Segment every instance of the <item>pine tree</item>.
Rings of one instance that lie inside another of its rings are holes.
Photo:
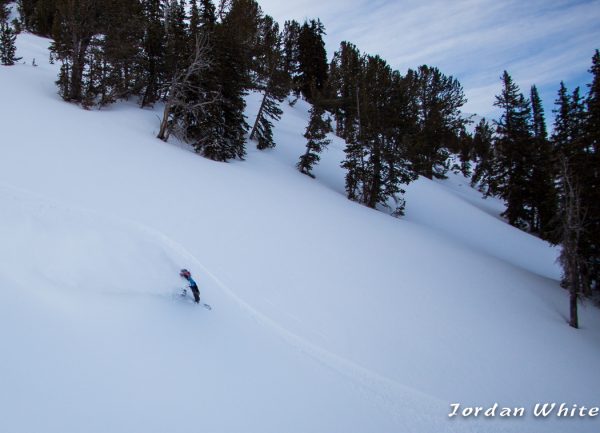
[[[298,42],[300,31],[300,25],[296,20],[285,21],[283,33],[283,52],[284,69],[285,73],[289,78],[288,86],[290,91],[294,91],[297,97],[299,94],[299,88],[294,84],[297,83],[300,69],[299,64],[299,53]]]
[[[586,292],[588,269],[586,265],[586,259],[581,250],[581,241],[585,228],[585,212],[582,201],[581,186],[578,182],[573,167],[570,167],[566,157],[562,156],[560,160],[562,185],[562,214],[561,228],[562,234],[560,239],[562,247],[559,260],[563,268],[563,274],[562,285],[570,291],[570,326],[578,329],[579,323],[577,305],[581,294]]]
[[[297,167],[302,173],[315,178],[311,172],[314,166],[320,159],[320,153],[329,145],[331,140],[327,139],[327,133],[331,131],[328,123],[323,119],[324,109],[316,103],[310,110],[310,119],[304,136],[307,140],[306,151],[300,158]]]
[[[329,82],[332,88],[332,96],[335,97],[335,103],[332,104],[336,121],[336,134],[347,141],[355,128],[356,114],[356,101],[358,85],[358,81],[360,77],[362,65],[362,61],[360,53],[356,46],[347,42],[342,42],[339,51],[336,52],[330,66],[330,73]]]
[[[525,229],[531,221],[531,194],[529,188],[531,176],[533,149],[533,139],[530,131],[531,117],[531,111],[530,104],[519,91],[518,87],[505,70],[502,77],[503,87],[501,94],[496,96],[495,106],[499,107],[502,113],[501,117],[496,123],[496,139],[494,145],[497,152],[496,156],[495,179],[499,196],[506,201],[507,209],[503,214],[510,224]]]
[[[493,129],[484,117],[475,128],[473,139],[473,146],[476,165],[471,181],[473,187],[477,186],[479,190],[483,192],[485,197],[496,195],[498,194],[498,188],[495,181],[496,177],[494,170],[495,166],[494,161],[495,157],[493,143]]]
[[[536,139],[541,140],[548,140],[547,131],[542,103],[539,94],[535,85],[531,86],[531,97],[532,121],[533,135]]]
[[[457,148],[452,151],[457,153],[459,158],[460,164],[456,163],[454,165],[453,170],[458,170],[464,177],[469,178],[472,174],[472,169],[471,162],[473,158],[474,149],[473,148],[473,142],[474,136],[464,129],[460,131],[458,139]]]
[[[586,170],[586,156],[583,124],[585,115],[585,108],[577,87],[570,96],[563,82],[561,82],[558,97],[554,102],[557,108],[553,110],[555,114],[554,128],[551,138],[554,154],[558,203],[559,222],[563,224],[566,220],[565,212],[568,206],[566,202],[569,192],[564,189],[568,186],[572,188],[571,193],[576,192],[580,194],[580,186],[584,181],[584,174]],[[556,237],[559,241],[566,235],[563,226],[558,226],[556,232]],[[564,176],[571,176],[567,180]]]
[[[401,196],[404,192],[401,185],[416,179],[407,159],[407,145],[411,132],[410,121],[403,103],[407,87],[399,74],[391,69],[384,60],[377,56],[364,56],[356,93],[356,120],[346,132],[347,137],[346,157],[341,166],[346,169],[346,190],[349,199],[357,201],[373,209],[378,206],[389,207],[389,200],[395,201],[394,215],[402,215],[405,203]]]
[[[23,26],[27,30],[31,32],[42,36],[49,37],[52,35],[52,29],[57,6],[58,0],[20,0],[16,2],[20,18],[19,24]],[[5,1],[0,3],[11,3],[6,1]]]
[[[532,86],[531,91],[532,126],[532,150],[533,154],[529,189],[531,196],[531,213],[530,230],[545,239],[551,239],[554,228],[555,218],[557,210],[557,192],[554,184],[556,176],[555,165],[552,146],[548,138],[543,108],[536,86]]]
[[[205,27],[212,49],[209,57],[211,66],[204,75],[202,86],[208,92],[215,95],[216,102],[207,107],[197,128],[196,139],[194,146],[197,152],[210,159],[218,161],[225,161],[236,158],[243,159],[245,155],[245,135],[248,127],[244,114],[245,102],[243,97],[249,84],[248,56],[242,44],[242,35],[236,27],[240,18],[246,14],[244,8],[247,4],[243,2],[234,2],[229,12],[222,23],[215,23],[214,16],[210,12],[214,13],[214,7],[210,8],[210,2],[203,0],[202,4]]]
[[[328,70],[327,58],[323,36],[326,33],[324,27],[320,20],[311,20],[310,23],[305,22],[300,31],[298,38],[298,55],[299,67],[298,86],[305,98],[310,101],[317,98],[316,92],[322,91],[326,83]]]
[[[586,211],[582,198],[582,183],[585,182],[586,158],[584,139],[584,131],[581,126],[584,112],[584,108],[579,95],[579,89],[575,89],[572,96],[568,94],[566,87],[561,83],[558,98],[554,103],[559,107],[553,111],[556,113],[552,140],[555,148],[558,172],[558,188],[559,204],[558,211],[559,217],[556,238],[562,246],[559,261],[564,269],[561,284],[570,292],[570,326],[578,329],[579,325],[577,307],[578,301],[581,295],[590,293],[589,288],[589,272],[588,263],[583,244]]]
[[[190,15],[189,26],[190,40],[194,40],[199,33],[201,28],[201,20],[200,11],[197,0],[190,0]]]
[[[18,9],[18,13],[22,22],[23,28],[29,31],[35,32],[35,7],[38,0],[19,0],[17,3]]]
[[[585,101],[581,98],[578,87],[570,96],[562,82],[558,95],[555,125],[552,138],[555,145],[560,168],[559,209],[560,216],[559,239],[562,247],[559,259],[563,269],[562,285],[570,292],[570,327],[579,328],[578,299],[590,296],[599,289],[600,275],[600,151],[599,147],[600,107],[600,55],[597,50],[592,59],[592,81]]]
[[[201,23],[203,27],[205,27],[207,31],[212,31],[214,26],[217,23],[216,10],[212,0],[200,0],[200,11]]]
[[[52,28],[56,11],[57,0],[37,0],[35,5],[33,21],[33,25],[35,33],[45,36],[51,36],[52,32]]]
[[[356,110],[351,122],[345,130],[345,136],[346,146],[344,150],[345,154],[345,159],[340,166],[346,170],[345,181],[345,187],[348,199],[356,201],[362,202],[362,196],[360,196],[361,184],[367,176],[367,171],[365,167],[365,161],[367,158],[367,150],[363,143],[362,136],[361,109],[361,99],[360,84],[357,83],[355,102]]]
[[[206,95],[210,95],[216,102],[206,106],[199,117],[191,122],[186,129],[186,135],[192,141],[195,151],[207,157],[216,160],[226,161],[227,157],[221,157],[224,153],[223,132],[226,127],[224,122],[222,97],[219,58],[217,53],[219,49],[217,33],[217,20],[215,7],[211,0],[200,0],[199,9],[200,25],[199,30],[207,42],[208,50],[206,57],[208,65],[199,80],[198,86]]]
[[[263,22],[263,16],[261,8],[255,0],[232,0],[230,8],[222,22],[222,26],[228,39],[230,39],[231,46],[236,52],[235,65],[240,75],[238,79],[242,80],[239,84],[245,89],[253,89],[256,82],[256,73],[259,68],[257,63],[260,59],[260,55],[261,45],[260,41],[261,33],[261,26]]]
[[[53,25],[55,40],[51,48],[51,59],[59,59],[62,63],[61,71],[57,82],[61,96],[66,100],[80,103],[87,108],[96,105],[103,106],[139,93],[141,88],[143,64],[141,52],[144,32],[142,9],[139,0],[111,0],[78,2],[70,0],[59,0]]]
[[[582,187],[582,205],[586,211],[585,229],[582,241],[584,254],[588,263],[589,281],[588,286],[594,287],[596,290],[600,290],[600,53],[597,49],[592,59],[592,65],[589,71],[592,75],[592,82],[588,85],[589,89],[588,94],[585,100],[586,114],[583,124],[585,147],[584,173],[585,177]],[[583,294],[589,294],[589,287]]]
[[[84,98],[83,89],[83,80],[86,67],[86,58],[90,44],[94,35],[98,33],[101,23],[98,18],[102,11],[100,2],[96,0],[57,0],[56,11],[53,27],[54,41],[51,46],[52,55],[63,63],[62,64],[57,83],[59,87],[59,93],[65,101],[82,102]]]
[[[448,169],[447,162],[449,155],[449,148],[457,146],[460,134],[464,129],[467,122],[462,116],[460,109],[466,102],[462,87],[458,81],[451,76],[447,77],[437,68],[423,65],[416,71],[410,71],[407,75],[412,81],[411,85],[415,88],[413,92],[418,106],[418,119],[419,131],[413,144],[411,158],[418,173],[430,179],[434,177],[443,178]]]
[[[8,66],[13,65],[22,58],[16,56],[16,35],[13,29],[7,24],[6,20],[2,20],[4,21],[0,21],[0,64]]]
[[[552,141],[556,151],[567,155],[571,152],[568,148],[570,143],[571,129],[571,103],[570,96],[564,82],[561,81],[558,93],[558,97],[555,101],[556,108],[553,111],[555,115],[554,130],[552,137]]]
[[[391,198],[394,202],[393,216],[403,216],[406,203],[404,199],[405,190],[404,186],[417,179],[418,175],[414,170],[409,157],[410,143],[413,139],[417,130],[417,110],[412,97],[410,85],[398,71],[392,71],[391,81],[387,99],[382,111],[384,121],[383,131],[384,143],[383,152],[384,174],[383,181],[382,200],[381,204],[387,207]]]
[[[140,2],[136,0],[105,0],[105,5],[102,12],[102,37],[93,37],[89,48],[94,51],[89,62],[89,70],[97,70],[98,82],[95,97],[99,106],[103,106],[140,93],[142,86],[139,81],[139,73],[142,69],[143,59],[142,55],[144,31],[144,19],[143,12]]]
[[[164,78],[164,54],[166,41],[165,40],[165,29],[163,24],[164,10],[163,0],[142,0],[143,28],[143,33],[142,50],[140,56],[140,66],[137,80],[141,95],[140,103],[141,107],[151,106],[160,99]]]
[[[284,68],[283,55],[281,48],[281,36],[277,25],[270,16],[266,16],[262,21],[259,53],[257,65],[255,88],[263,92],[263,98],[253,127],[249,138],[258,140],[257,148],[262,149],[271,148],[275,146],[273,139],[272,130],[273,125],[271,120],[279,120],[283,111],[278,107],[288,93],[288,85],[289,79]]]
[[[171,77],[184,69],[188,66],[190,56],[193,46],[193,42],[188,37],[188,30],[186,22],[185,4],[181,1],[175,0],[169,0],[165,7],[165,16],[164,20],[165,38],[164,58],[165,78],[169,83]]]

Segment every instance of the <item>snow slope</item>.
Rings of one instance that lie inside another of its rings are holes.
[[[567,296],[558,285],[557,249],[509,226],[498,217],[503,205],[496,200],[482,200],[459,175],[441,183],[421,179],[408,187],[406,217],[399,220],[348,201],[343,195],[343,142],[335,138],[312,180],[293,169],[303,149],[308,106],[301,101],[286,110],[275,131],[276,149],[260,152],[249,143],[247,160],[221,164],[198,157],[180,143],[164,143],[154,138],[160,110],[140,110],[131,102],[88,112],[59,100],[54,84],[58,66],[46,63],[48,41],[22,33],[17,47],[26,64],[0,68],[0,116],[3,132],[0,147],[0,431],[7,432],[414,432],[598,432],[598,419],[447,419],[451,403],[532,407],[540,401],[599,406],[600,313],[592,306],[581,309],[581,331],[566,326]],[[214,307],[210,312],[173,296],[173,289],[182,286],[177,273],[182,266],[190,269],[200,286],[203,299]],[[249,123],[259,103],[259,95],[248,96]]]

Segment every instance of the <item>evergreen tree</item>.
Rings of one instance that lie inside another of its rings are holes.
[[[65,101],[82,102],[84,98],[83,91],[83,80],[86,66],[86,58],[90,44],[94,35],[98,33],[101,24],[99,18],[102,10],[100,0],[57,0],[56,11],[53,27],[54,41],[51,46],[52,53],[62,64],[57,83],[59,87],[59,93]]]
[[[215,96],[215,103],[208,106],[197,128],[194,146],[197,152],[208,158],[218,161],[224,161],[237,158],[243,159],[245,155],[245,135],[248,127],[244,114],[245,102],[243,97],[249,83],[248,56],[243,45],[242,35],[236,27],[239,23],[239,19],[247,13],[244,9],[247,3],[243,2],[234,2],[229,12],[222,23],[215,23],[212,15],[206,18],[205,25],[212,49],[209,57],[211,66],[206,73],[202,85],[205,90]],[[209,7],[210,2],[203,0],[202,5],[204,12],[214,11],[214,7]]]
[[[261,27],[263,23],[263,16],[261,8],[255,0],[232,0],[230,8],[222,23],[226,34],[236,52],[235,65],[240,75],[241,85],[244,89],[254,89],[257,82],[257,72],[260,67],[257,63],[261,60]]]
[[[531,86],[531,99],[532,119],[532,123],[533,135],[536,139],[541,140],[548,140],[547,131],[542,103],[539,94],[535,85]]]
[[[314,166],[320,159],[320,153],[329,145],[331,140],[327,139],[327,134],[330,130],[329,124],[323,119],[324,109],[317,104],[314,104],[310,111],[310,119],[304,136],[307,140],[306,151],[300,158],[297,167],[302,173],[312,177],[315,177],[311,172]]]
[[[347,141],[355,130],[356,116],[356,103],[358,84],[360,78],[363,65],[360,53],[356,46],[347,42],[342,42],[340,46],[340,50],[336,52],[330,66],[330,74],[329,81],[332,91],[330,96],[335,97],[335,102],[332,107],[336,121],[336,134]]]
[[[140,89],[141,97],[140,103],[141,107],[151,106],[161,98],[161,91],[164,75],[164,59],[163,54],[165,50],[165,29],[163,25],[164,7],[162,0],[142,0],[143,28],[144,36],[142,42],[142,47],[140,65],[140,69],[138,73],[138,88]]]
[[[578,311],[577,306],[580,296],[585,293],[588,286],[587,279],[589,269],[586,265],[586,258],[582,251],[582,237],[585,230],[585,210],[582,201],[581,186],[578,182],[576,173],[569,165],[567,158],[562,156],[560,160],[562,185],[561,234],[560,240],[562,247],[559,260],[563,268],[562,285],[570,291],[570,316],[569,325],[575,328],[579,327]]]
[[[191,48],[193,48],[193,44],[188,37],[188,31],[186,21],[185,2],[176,0],[169,0],[165,7],[165,15],[164,22],[165,36],[164,59],[165,79],[169,81],[171,77],[187,67],[189,60]]]
[[[383,180],[383,190],[381,197],[386,203],[381,202],[384,206],[388,206],[387,202],[392,198],[395,207],[393,215],[400,216],[404,214],[405,202],[403,196],[405,192],[403,185],[407,185],[418,178],[409,157],[410,144],[418,132],[417,121],[418,117],[417,109],[409,82],[397,71],[392,71],[391,82],[388,97],[382,108],[384,123],[383,134],[384,142],[383,153],[384,157],[383,161],[385,168]]]
[[[580,125],[584,108],[577,88],[570,97],[562,81],[556,102],[558,108],[554,110],[556,114],[552,139],[555,147],[558,172],[559,214],[558,226],[556,232],[556,237],[562,246],[559,261],[563,268],[562,286],[569,290],[570,296],[570,326],[579,328],[577,305],[580,295],[589,294],[589,270],[582,240],[584,236],[586,210],[582,201],[582,184],[585,180],[586,159],[585,146],[583,138],[584,132]]]
[[[214,99],[215,103],[207,105],[199,117],[189,124],[185,135],[191,139],[196,152],[213,159],[223,161],[228,158],[219,158],[220,154],[224,153],[222,139],[225,126],[223,115],[219,62],[217,52],[219,48],[219,42],[216,34],[217,26],[216,10],[211,0],[201,0],[199,5],[200,31],[208,43],[207,61],[207,67],[202,75],[198,84],[203,91]]]
[[[495,182],[500,197],[506,201],[507,209],[503,214],[511,225],[526,229],[531,220],[531,194],[529,188],[531,174],[533,151],[533,139],[530,131],[531,117],[531,110],[529,101],[524,98],[508,73],[504,71],[502,78],[503,88],[500,95],[497,95],[494,105],[500,108],[502,113],[501,117],[497,122],[495,146],[496,152]]]
[[[586,170],[586,156],[583,124],[585,115],[585,108],[579,92],[579,88],[575,89],[571,96],[563,82],[561,82],[558,97],[554,104],[558,107],[554,111],[555,115],[554,128],[551,140],[554,150],[554,159],[556,163],[556,183],[557,187],[559,223],[564,224],[567,218],[564,214],[569,204],[566,203],[568,191],[564,190],[567,187],[572,188],[571,192],[579,195],[577,201],[581,202],[580,197],[581,189],[580,185],[584,182],[584,174]],[[556,231],[555,238],[562,242],[567,235],[563,227],[559,226]],[[575,251],[580,252],[579,245]],[[569,179],[564,178],[569,175]]]
[[[532,150],[533,154],[529,189],[531,197],[531,213],[530,230],[545,239],[551,239],[554,231],[553,225],[557,210],[557,194],[555,186],[556,172],[552,146],[548,138],[542,104],[536,86],[532,86],[531,91],[532,126]]]
[[[300,31],[298,38],[298,57],[299,67],[298,86],[304,96],[307,100],[311,101],[317,97],[315,93],[323,90],[326,82],[328,69],[327,58],[323,36],[325,33],[324,27],[320,20],[311,20],[310,23],[305,22]]]
[[[297,97],[299,94],[299,88],[293,83],[297,83],[300,69],[299,62],[299,50],[298,43],[300,32],[300,25],[296,20],[285,21],[283,33],[283,57],[285,74],[289,77],[289,90],[293,90]]]
[[[569,143],[570,131],[570,119],[571,111],[570,96],[564,82],[561,81],[558,93],[558,97],[555,101],[556,108],[552,111],[555,115],[554,130],[552,136],[552,140],[556,151],[565,153]]]
[[[457,148],[452,150],[458,154],[460,165],[455,163],[453,170],[458,170],[463,176],[467,178],[472,175],[472,169],[471,162],[473,158],[474,149],[473,148],[474,145],[473,142],[474,137],[464,129],[460,131],[458,139]]]
[[[206,30],[209,31],[213,30],[213,28],[217,21],[216,10],[212,0],[200,0],[200,10],[201,22],[202,26],[206,27]]]
[[[258,141],[257,148],[262,149],[275,147],[272,134],[272,120],[279,120],[283,112],[279,107],[288,92],[288,85],[289,79],[286,73],[281,46],[281,36],[277,25],[269,15],[262,20],[258,60],[256,74],[256,83],[255,87],[263,92],[263,98],[249,139]]]
[[[241,0],[237,1],[233,0],[231,9],[218,29],[217,35],[215,39],[219,45],[217,64],[221,90],[222,112],[224,128],[221,141],[222,145],[218,151],[205,155],[212,159],[224,161],[237,158],[243,159],[246,153],[245,146],[245,135],[248,128],[244,114],[246,89],[250,86],[249,75],[250,57],[244,36],[253,35],[254,28],[245,32],[240,32],[239,23],[243,17],[254,16],[259,13],[257,5],[253,2],[249,4]]]
[[[401,215],[404,208],[404,200],[400,197],[404,192],[401,186],[414,180],[415,176],[406,157],[407,145],[410,130],[403,102],[403,96],[406,89],[399,73],[392,71],[385,61],[377,56],[365,56],[356,94],[356,122],[347,133],[346,157],[341,166],[347,170],[346,179],[346,191],[349,198],[372,208],[379,206],[390,207],[389,200],[395,200],[394,214]]]
[[[35,7],[33,11],[33,15],[30,20],[31,24],[31,30],[40,35],[45,36],[51,36],[55,13],[56,12],[57,0],[38,0],[33,3],[35,3]]]
[[[466,102],[462,87],[458,81],[452,77],[447,77],[437,68],[423,65],[416,71],[410,71],[407,75],[415,89],[413,94],[418,104],[418,126],[419,130],[412,147],[411,158],[418,173],[430,179],[434,177],[443,178],[448,168],[447,163],[449,155],[449,148],[456,147],[461,133],[464,129],[467,122],[462,116],[460,109]]]
[[[52,46],[51,58],[58,58],[63,62],[58,82],[59,92],[64,99],[80,103],[86,108],[96,104],[102,106],[139,93],[140,74],[142,59],[141,52],[143,33],[143,16],[139,1],[135,0],[104,0],[85,4],[67,1],[62,2],[55,16],[54,30],[57,36]],[[75,42],[82,38],[80,43]]]
[[[559,207],[560,220],[559,235],[561,246],[560,262],[563,268],[562,284],[570,293],[570,325],[575,328],[579,327],[577,307],[578,301],[581,297],[590,296],[599,289],[600,247],[600,192],[599,171],[600,157],[599,153],[600,101],[600,55],[597,50],[592,60],[592,81],[585,101],[581,98],[578,87],[570,96],[562,82],[558,95],[554,132],[552,138],[555,145],[560,170]]]
[[[96,98],[98,104],[102,106],[130,96],[139,94],[143,89],[139,79],[139,74],[142,69],[143,59],[142,55],[144,32],[144,17],[141,5],[138,0],[105,0],[102,16],[102,36],[93,41],[92,46],[97,45],[99,53],[97,60],[90,62],[90,69],[97,69],[100,73]]]
[[[8,24],[6,20],[0,20],[0,64],[9,66],[14,64],[22,58],[16,56],[16,47],[15,43],[16,39],[16,35],[14,31]]]
[[[362,189],[361,194],[363,202],[369,207],[374,208],[379,203],[383,204],[387,201],[383,194],[383,185],[385,176],[384,151],[386,139],[381,132],[385,127],[385,103],[391,90],[391,70],[384,60],[376,56],[367,56],[366,61],[363,80],[359,88],[362,93],[361,116],[361,135],[362,143],[367,152],[367,157],[363,162],[366,168],[365,177],[362,181]]]
[[[194,40],[198,34],[199,35],[201,27],[201,22],[200,9],[197,0],[190,0],[190,15],[189,26],[190,40]]]
[[[556,153],[567,158],[570,165],[577,160],[581,161],[584,151],[585,146],[583,140],[584,132],[585,110],[584,103],[580,95],[579,88],[576,88],[570,96],[563,82],[561,82],[558,94],[558,99],[554,102],[557,107],[554,111],[555,115],[554,130],[551,139]],[[584,170],[583,165],[577,170]]]
[[[494,172],[495,164],[495,152],[493,144],[493,129],[484,117],[475,128],[473,139],[473,147],[476,166],[470,183],[473,187],[478,186],[479,190],[483,192],[485,197],[496,195],[498,194],[498,188],[496,184],[497,177]]]
[[[29,31],[35,32],[35,7],[38,0],[20,0],[17,2],[18,8],[18,12],[24,28]]]
[[[586,212],[585,229],[582,240],[584,254],[588,263],[589,281],[588,285],[598,290],[600,289],[600,53],[597,49],[592,59],[592,65],[589,71],[592,75],[592,82],[588,85],[589,89],[588,94],[585,100],[586,114],[583,125],[585,145],[585,154],[584,169],[585,180],[582,184],[582,205]],[[589,288],[586,288],[585,294],[589,294]]]

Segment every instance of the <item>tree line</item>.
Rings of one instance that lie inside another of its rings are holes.
[[[166,140],[173,135],[191,144],[198,153],[220,162],[246,156],[246,136],[261,149],[274,148],[273,123],[281,117],[280,105],[290,94],[293,101],[301,96],[312,104],[311,119],[306,131],[307,145],[297,164],[300,172],[310,175],[328,141],[325,135],[334,129],[329,119],[335,119],[335,132],[348,143],[343,167],[347,170],[346,187],[348,197],[370,207],[389,207],[399,216],[404,209],[403,186],[421,174],[430,178],[445,176],[449,152],[458,149],[467,121],[461,116],[460,108],[466,100],[459,82],[433,67],[423,66],[404,75],[394,70],[380,57],[361,53],[352,44],[344,42],[329,63],[324,42],[325,28],[321,20],[287,21],[282,28],[252,0],[131,0],[19,0],[18,5],[23,29],[53,38],[49,61],[61,63],[56,83],[61,98],[87,108],[102,107],[122,99],[136,98],[142,108],[163,102],[164,108],[158,138]],[[246,123],[244,96],[251,91],[262,93],[262,101],[253,125]]]
[[[557,96],[554,128],[549,134],[538,90],[534,85],[526,98],[506,70],[501,78],[502,88],[494,103],[502,115],[491,123],[483,119],[469,132],[470,119],[460,111],[466,100],[460,81],[427,64],[401,74],[379,56],[363,53],[351,42],[342,42],[329,62],[323,40],[326,30],[321,20],[287,21],[282,28],[252,0],[19,0],[20,21],[12,25],[53,38],[49,61],[61,63],[56,83],[62,99],[88,108],[105,106],[119,100],[135,98],[142,108],[161,103],[164,108],[158,138],[166,141],[172,135],[191,144],[197,153],[217,161],[245,158],[247,137],[260,149],[274,148],[273,124],[283,114],[280,105],[287,97],[291,105],[300,97],[311,103],[310,118],[304,137],[308,140],[296,166],[301,173],[314,177],[313,170],[330,141],[327,134],[331,132],[345,140],[345,184],[348,198],[372,208],[388,208],[395,216],[404,214],[404,187],[419,176],[443,179],[451,168],[460,170],[487,196],[497,196],[506,201],[505,219],[512,225],[562,246],[563,284],[571,293],[571,326],[578,326],[576,307],[578,298],[594,296],[600,289],[600,199],[598,142],[600,109],[598,98],[599,51],[592,59],[592,83],[584,96],[579,88],[569,92],[562,83]],[[15,60],[14,31],[0,13],[1,44],[3,60]],[[263,96],[253,125],[246,123],[244,96],[251,91]]]

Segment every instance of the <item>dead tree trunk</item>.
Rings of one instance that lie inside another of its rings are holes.
[[[168,140],[171,131],[170,122],[171,113],[173,109],[174,100],[170,96],[174,94],[176,82],[174,79],[170,87],[169,94],[169,98],[166,102],[163,112],[163,117],[161,121],[160,129],[157,138],[158,138],[166,142]]]
[[[580,294],[584,292],[582,285],[583,281],[584,263],[579,251],[580,236],[584,228],[584,210],[581,205],[580,192],[579,187],[574,176],[573,172],[565,156],[561,161],[561,168],[563,192],[562,239],[562,249],[559,260],[563,268],[563,284],[569,290],[570,298],[570,314],[569,325],[574,328],[579,328],[578,309],[578,302]]]
[[[261,118],[266,102],[267,98],[269,94],[269,90],[268,86],[266,90],[265,88],[265,92],[259,109],[258,114],[254,123],[251,133],[249,137],[250,140],[253,140]]]

